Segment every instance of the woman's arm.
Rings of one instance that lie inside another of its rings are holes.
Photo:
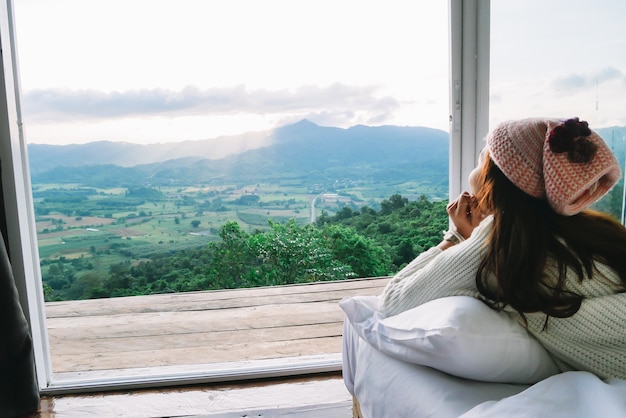
[[[444,251],[441,247],[434,247],[423,253],[396,275],[386,286],[381,296],[380,309],[386,316],[391,316],[437,298],[456,295],[462,295],[479,296],[475,283],[476,273],[485,251],[485,241],[491,228],[491,218],[487,218],[472,234],[467,240],[457,245],[447,244],[452,246]]]

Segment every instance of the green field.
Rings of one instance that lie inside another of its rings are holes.
[[[427,185],[415,182],[397,184],[350,182],[339,186],[305,185],[301,180],[291,179],[280,182],[216,186],[198,185],[164,187],[112,188],[103,189],[86,185],[34,184],[33,191],[39,252],[44,283],[49,293],[84,286],[96,286],[99,280],[113,274],[114,270],[158,257],[171,255],[181,250],[196,248],[218,241],[221,227],[229,221],[236,221],[243,232],[252,233],[269,229],[269,220],[283,224],[294,218],[300,226],[311,223],[311,203],[314,198],[317,218],[324,213],[331,215],[347,207],[357,210],[365,206],[376,209],[381,201],[396,193],[415,199],[424,191],[431,192]],[[426,195],[430,199],[439,199],[433,195]]]
[[[170,250],[174,248],[198,247],[209,241],[218,239],[219,228],[228,221],[237,221],[243,229],[251,231],[267,228],[269,219],[282,223],[290,219],[297,219],[302,225],[311,221],[311,200],[315,196],[291,183],[287,186],[272,184],[259,184],[240,187],[224,186],[218,188],[196,187],[157,188],[162,196],[156,200],[146,199],[140,202],[132,202],[126,195],[127,189],[93,189],[94,193],[81,202],[65,201],[52,201],[44,196],[52,191],[65,191],[71,198],[81,186],[76,185],[38,184],[34,188],[39,253],[41,261],[85,257],[93,259],[114,257],[118,260],[134,260],[134,254],[146,255]],[[316,212],[320,215],[322,210],[333,213],[346,204],[344,200],[332,202],[318,202]],[[256,203],[247,205],[240,202],[242,196],[259,196]],[[350,199],[349,204],[362,205],[365,201]],[[119,209],[105,203],[115,198]],[[84,216],[77,215],[89,207],[89,214]]]

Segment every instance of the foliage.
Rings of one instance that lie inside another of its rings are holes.
[[[130,197],[148,200],[155,201],[160,201],[165,199],[165,195],[160,191],[153,188],[141,187],[129,187],[127,191],[127,196]]]
[[[269,229],[245,232],[236,221],[228,221],[219,228],[219,241],[207,243],[200,247],[177,250],[168,244],[168,251],[157,254],[144,254],[144,261],[132,264],[128,261],[110,265],[108,273],[91,270],[90,257],[83,257],[71,260],[46,261],[43,270],[47,300],[58,300],[124,296],[168,292],[178,292],[279,285],[391,275],[426,248],[437,243],[446,224],[445,202],[430,202],[423,196],[414,203],[399,195],[394,195],[381,203],[381,210],[377,211],[366,206],[357,211],[346,206],[332,217],[323,213],[316,225],[301,225],[294,218],[285,222],[269,221]],[[108,244],[107,251],[120,253],[136,251],[132,246]],[[90,253],[98,251],[95,246]]]
[[[410,202],[400,195],[395,194],[380,203],[381,211],[376,211],[366,206],[359,210],[354,210],[347,206],[333,216],[322,214],[317,221],[318,226],[339,225],[353,228],[357,234],[370,239],[379,244],[392,260],[391,271],[396,272],[423,251],[439,243],[442,235],[442,231],[448,229],[448,219],[445,208],[447,201],[432,202],[422,195],[418,200]]]
[[[326,239],[334,257],[349,265],[357,277],[366,277],[383,276],[391,274],[391,260],[381,245],[377,243],[373,240],[360,234],[353,228],[340,225],[329,225],[324,227],[324,239]]]

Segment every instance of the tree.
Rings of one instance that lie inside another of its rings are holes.
[[[252,194],[244,194],[234,201],[232,202],[235,204],[242,205],[246,205],[250,206],[254,205],[258,205],[260,201],[260,196]]]
[[[238,223],[233,221],[229,221],[220,228],[219,235],[222,241],[217,243],[209,243],[209,249],[212,254],[208,277],[206,283],[210,288],[215,289],[246,287],[251,287],[251,272],[255,272],[258,264],[258,260],[256,252],[250,247],[249,236],[245,231],[242,231]]]
[[[405,198],[398,194],[394,194],[387,200],[383,200],[381,203],[381,214],[387,215],[394,211],[402,208],[408,204],[409,202],[407,198]]]
[[[326,216],[322,223],[318,221],[318,226],[341,225],[354,228],[357,233],[372,240],[384,249],[392,261],[390,273],[397,271],[421,252],[437,244],[441,239],[441,232],[449,227],[445,201],[432,202],[422,195],[415,201],[410,202],[405,198],[397,194],[381,202],[381,208],[379,212],[367,206],[362,207],[360,212],[354,211],[350,217],[345,217],[347,211],[339,213],[333,216]]]
[[[283,224],[269,221],[269,230],[246,233],[237,222],[227,222],[218,230],[220,240],[200,247],[177,250],[170,247],[154,254],[145,254],[150,261],[135,265],[128,261],[110,266],[109,272],[102,274],[83,274],[93,269],[90,257],[66,260],[65,256],[54,262],[46,262],[47,268],[42,270],[47,300],[60,300],[233,288],[275,285],[389,275],[401,268],[421,252],[439,242],[442,230],[447,228],[446,202],[432,202],[423,196],[411,202],[399,195],[393,195],[385,204],[387,215],[366,206],[358,210],[346,207],[334,216],[322,213],[323,222],[312,225],[300,225],[293,219]],[[110,244],[109,253],[136,250],[120,242]],[[177,224],[185,217],[183,212],[174,217]],[[200,220],[192,220],[191,225],[195,228],[201,224]],[[89,249],[92,253],[101,251],[94,245]]]
[[[106,297],[111,294],[105,289],[105,283],[107,279],[106,273],[102,272],[89,272],[82,275],[76,279],[70,288],[66,290],[66,297],[73,300],[81,299],[100,298]]]
[[[336,213],[335,216],[338,219],[347,219],[353,216],[353,211],[350,207],[346,206],[344,206],[341,210]]]
[[[293,219],[284,224],[270,222],[270,230],[262,234],[256,235],[254,244],[262,261],[261,270],[264,274],[264,281],[268,281],[265,285],[288,284],[303,282],[338,280],[355,276],[349,265],[340,261],[335,258],[327,240],[324,239],[321,230],[311,225],[300,227]]]
[[[417,255],[413,247],[408,239],[403,239],[397,249],[397,256],[395,260],[394,259],[394,264],[398,265],[407,264],[411,262]]]
[[[325,228],[323,232],[328,244],[332,251],[334,258],[350,266],[357,277],[369,277],[382,276],[390,274],[391,268],[391,264],[390,259],[383,248],[373,240],[358,234],[354,228],[350,228],[339,225],[332,225]]]

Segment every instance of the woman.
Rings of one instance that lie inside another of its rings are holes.
[[[620,177],[619,165],[604,141],[583,122],[575,118],[565,121],[528,119],[503,123],[489,134],[477,168],[469,175],[471,193],[464,193],[448,205],[448,213],[454,226],[442,243],[420,255],[389,282],[381,297],[381,309],[385,315],[390,316],[437,298],[455,295],[468,295],[481,298],[494,307],[517,313],[520,321],[551,353],[562,370],[586,370],[605,378],[626,378],[626,244],[626,229],[609,217],[586,209],[610,190]]]

